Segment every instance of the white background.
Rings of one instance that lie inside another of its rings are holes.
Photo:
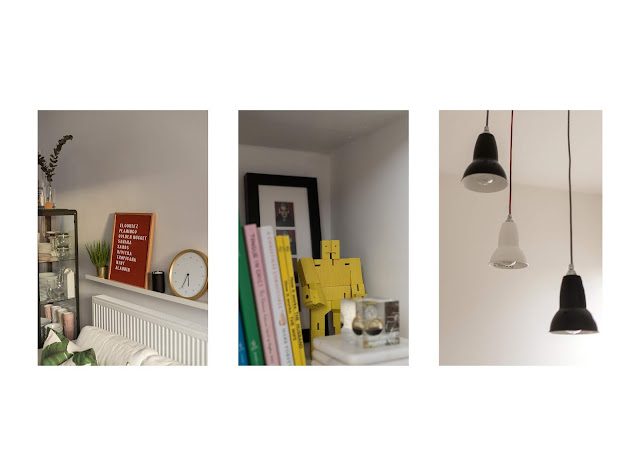
[[[211,315],[209,368],[143,369],[102,368],[78,370],[44,369],[34,366],[35,331],[19,321],[6,322],[3,337],[8,343],[3,361],[2,445],[18,451],[63,444],[95,450],[255,449],[273,445],[283,450],[380,449],[456,451],[463,450],[637,450],[638,405],[640,401],[637,328],[640,303],[636,292],[638,125],[637,16],[615,0],[604,5],[554,0],[519,6],[514,2],[384,2],[227,2],[217,7],[205,2],[31,2],[2,7],[1,49],[2,215],[4,301],[15,319],[33,319],[34,271],[37,109],[209,109],[209,241],[211,274],[224,276],[225,283],[210,287],[209,301],[222,300]],[[237,172],[237,109],[410,109],[410,243],[411,367],[400,368],[308,368],[292,378],[292,368],[237,368],[236,330],[237,301]],[[608,356],[598,367],[438,367],[438,110],[461,109],[603,109],[603,304],[608,326],[597,338]],[[50,420],[61,417],[73,428],[57,434]],[[74,395],[69,403],[51,399],[62,387]],[[229,222],[214,218],[214,212],[228,213]]]

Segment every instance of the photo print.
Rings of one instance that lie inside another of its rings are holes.
[[[276,227],[295,227],[294,213],[294,209],[293,202],[289,202],[275,201],[276,223]]]

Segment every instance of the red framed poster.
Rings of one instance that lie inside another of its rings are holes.
[[[155,220],[155,213],[114,213],[113,234],[110,261],[109,276],[110,280],[116,281],[148,289],[148,275],[150,266]]]

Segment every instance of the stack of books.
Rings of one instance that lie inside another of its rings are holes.
[[[405,366],[409,364],[409,349],[408,340],[404,338],[400,338],[400,344],[387,345],[371,348],[364,348],[358,344],[344,340],[341,336],[332,336],[314,338],[311,365],[336,365],[340,366],[349,365],[366,365],[383,366],[396,365]]]
[[[306,365],[304,346],[290,241],[288,235],[276,236],[273,226],[258,227],[254,224],[240,226],[239,235],[239,307],[240,311],[239,340],[239,365]]]

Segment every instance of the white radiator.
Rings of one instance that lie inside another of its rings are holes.
[[[208,334],[206,326],[121,300],[104,295],[92,296],[92,309],[93,325],[140,343],[155,350],[162,355],[180,362],[186,365],[207,365],[207,342]]]

